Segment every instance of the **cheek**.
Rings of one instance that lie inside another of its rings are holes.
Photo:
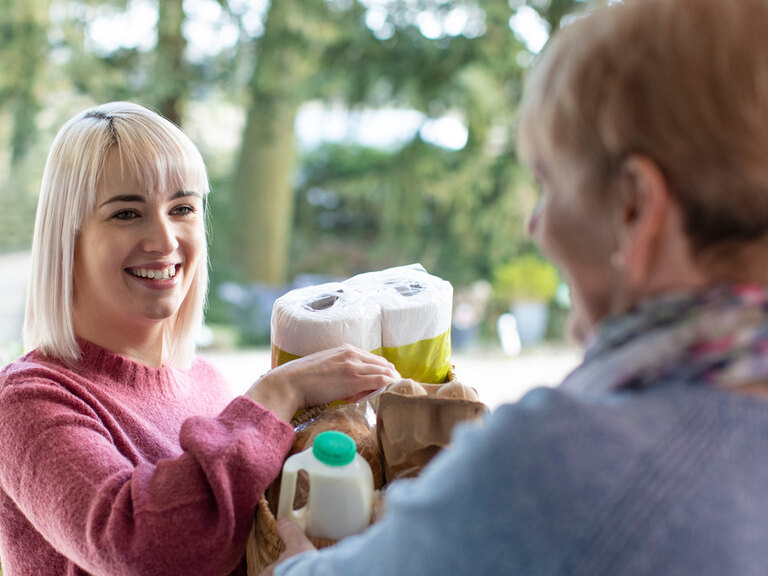
[[[549,202],[540,202],[531,214],[528,224],[528,230],[529,234],[544,256],[557,265],[567,267],[570,258],[567,250],[568,238],[571,234],[571,225],[561,212]]]
[[[589,210],[579,206],[559,205],[550,207],[542,212],[541,223],[541,246],[546,252],[566,266],[586,267],[600,270],[608,264],[615,245],[607,216],[601,213],[599,209]]]
[[[615,272],[610,264],[610,255],[614,249],[614,244],[607,220],[597,212],[590,214],[570,206],[549,206],[542,209],[533,224],[532,235],[541,250],[560,270],[570,286],[573,309],[573,318],[578,324],[578,332],[586,332],[598,321],[609,313],[617,286]]]
[[[185,258],[190,269],[194,269],[202,257],[206,242],[205,231],[203,225],[196,225],[185,231],[184,240],[184,246]]]

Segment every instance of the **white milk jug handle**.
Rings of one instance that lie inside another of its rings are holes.
[[[313,458],[311,449],[291,456],[285,463],[282,476],[277,519],[288,519],[298,523],[304,530],[306,527],[307,504],[298,510],[293,509],[298,471],[304,467],[306,461]]]

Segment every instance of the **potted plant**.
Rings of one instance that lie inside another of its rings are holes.
[[[510,311],[515,317],[520,340],[523,345],[539,343],[545,337],[548,318],[548,305],[555,295],[560,281],[556,268],[536,255],[528,254],[515,259],[495,270],[492,284],[495,296],[509,303]]]

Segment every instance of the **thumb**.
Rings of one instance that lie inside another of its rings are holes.
[[[283,519],[278,521],[277,526],[278,533],[286,545],[286,549],[281,556],[280,561],[303,552],[317,550],[309,539],[308,539],[300,525],[290,520]]]

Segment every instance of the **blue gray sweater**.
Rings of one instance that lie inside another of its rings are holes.
[[[581,399],[558,390],[538,389],[527,394],[519,403],[498,408],[482,426],[466,425],[457,430],[453,444],[432,462],[418,479],[395,482],[387,492],[387,515],[367,531],[326,550],[298,555],[277,567],[276,576],[345,575],[389,576],[502,575],[528,576],[585,575],[765,576],[768,572],[768,399],[701,386],[679,384],[642,391],[612,393]]]

